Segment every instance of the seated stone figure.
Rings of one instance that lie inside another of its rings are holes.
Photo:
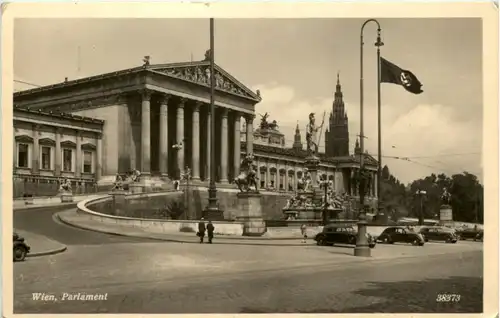
[[[60,185],[59,192],[72,192],[72,190],[71,181],[69,179],[65,179]]]
[[[114,187],[113,185],[113,190],[123,190],[123,178],[118,173],[115,178]]]

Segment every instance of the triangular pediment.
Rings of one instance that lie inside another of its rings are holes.
[[[178,63],[173,64],[153,65],[148,66],[148,70],[165,75],[204,86],[210,87],[210,63],[207,61],[200,61],[202,62]],[[237,80],[227,72],[217,65],[214,66],[215,88],[216,90],[239,96],[259,102],[261,101],[258,91],[257,94]]]

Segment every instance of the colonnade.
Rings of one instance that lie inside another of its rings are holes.
[[[159,110],[159,169],[162,176],[168,175],[168,160],[170,151],[176,151],[176,169],[183,172],[186,166],[190,167],[192,180],[200,180],[201,164],[200,156],[205,156],[204,161],[210,172],[211,158],[211,123],[212,115],[208,105],[198,101],[191,101],[185,98],[178,98],[171,95],[163,94],[159,98],[160,105]],[[217,111],[216,115],[220,116],[220,131],[215,142],[219,144],[218,148],[220,152],[220,162],[216,163],[219,169],[219,178],[218,182],[227,183],[229,179],[229,136],[234,134],[233,155],[233,164],[232,171],[239,173],[241,157],[240,130],[240,122],[242,115],[246,121],[246,134],[247,138],[246,153],[253,153],[253,122],[255,115],[241,112],[222,107],[216,106]],[[151,103],[152,92],[146,89],[141,95],[141,165],[140,169],[142,174],[146,176],[151,174]],[[169,107],[175,107],[175,145],[169,144],[168,113]],[[186,144],[185,117],[185,107],[189,102],[191,109],[191,141]],[[191,156],[190,162],[185,161],[185,148],[189,143]],[[201,120],[205,120],[206,131],[201,131]],[[201,143],[206,143],[205,153],[201,154]],[[233,130],[229,131],[229,117],[231,117]],[[203,116],[199,115],[201,107],[206,108]]]

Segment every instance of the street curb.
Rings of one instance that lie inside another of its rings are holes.
[[[57,213],[56,214],[57,219],[66,225],[84,230],[102,233],[116,236],[149,239],[149,240],[169,242],[179,243],[194,244],[201,244],[197,241],[190,241],[178,239],[166,238],[168,237],[163,238],[135,235],[126,234],[107,230],[97,230],[93,228],[70,222],[66,220]],[[310,246],[313,244],[295,243],[282,244],[270,243],[253,243],[248,238],[248,242],[235,242],[232,240],[236,240],[239,238],[220,238],[213,243],[216,244],[244,245],[257,246],[281,246],[285,247],[290,246]],[[273,241],[273,239],[263,239],[262,241],[266,240],[269,241]],[[286,240],[293,240],[291,239],[281,239],[281,241]],[[293,238],[296,240],[300,240],[300,238]]]
[[[57,249],[41,252],[33,253],[29,253],[25,256],[28,257],[37,257],[51,255],[62,253],[66,251],[67,250],[67,246],[63,246]]]

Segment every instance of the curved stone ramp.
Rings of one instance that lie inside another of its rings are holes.
[[[182,243],[195,243],[199,244],[199,238],[193,233],[183,233],[179,232],[175,233],[155,233],[149,232],[138,227],[128,226],[124,226],[108,223],[101,222],[94,219],[87,218],[79,213],[71,211],[67,211],[57,213],[58,220],[67,225],[86,230],[94,231],[113,235],[135,237],[146,238],[159,241]],[[309,239],[307,243],[301,243],[301,238],[276,238],[254,237],[232,236],[216,235],[214,239],[214,244],[254,245],[279,246],[296,246],[315,245],[314,240]]]
[[[51,255],[61,253],[67,250],[67,246],[58,242],[41,235],[35,234],[27,231],[14,229],[15,232],[20,236],[24,238],[26,243],[30,246],[31,250],[26,257],[36,257],[40,256]]]

